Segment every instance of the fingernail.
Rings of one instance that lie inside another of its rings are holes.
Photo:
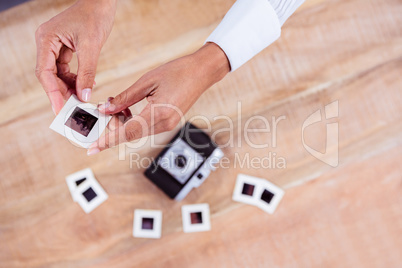
[[[53,106],[54,105],[51,106],[54,114],[57,115]]]
[[[92,148],[88,150],[87,153],[88,156],[93,155],[94,155],[100,152],[101,151],[97,148]]]
[[[109,107],[111,103],[108,101],[107,102],[101,105],[100,105],[98,109],[104,111]]]
[[[82,90],[82,97],[85,102],[88,102],[90,100],[91,94],[91,90],[90,88],[86,88]]]

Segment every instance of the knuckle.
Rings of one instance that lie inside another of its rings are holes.
[[[124,132],[125,130],[125,137],[127,141],[132,141],[136,139],[137,138],[137,134],[135,129],[129,124],[125,127]]]
[[[43,34],[44,29],[42,28],[44,28],[43,24],[39,26],[35,32],[35,38],[38,40]]]
[[[93,71],[92,70],[84,69],[85,70],[81,70],[80,74],[79,74],[82,80],[83,79],[91,79],[95,77],[95,75]]]
[[[112,101],[112,103],[116,105],[128,102],[128,95],[127,91],[124,91],[122,92],[115,97]]]
[[[37,41],[41,43],[42,42],[44,41],[45,37],[48,32],[47,26],[45,22],[44,24],[41,24],[37,29],[35,33],[35,37]]]

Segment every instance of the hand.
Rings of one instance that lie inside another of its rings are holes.
[[[130,106],[145,98],[149,102],[139,115],[136,115],[115,129],[103,136],[89,148],[88,155],[94,154],[123,142],[136,140],[142,137],[171,130],[178,124],[182,116],[196,101],[204,91],[223,78],[230,70],[229,62],[224,52],[214,43],[208,43],[195,53],[175,60],[161,66],[149,72],[140,78],[137,82],[110,101],[99,107],[100,111],[106,114],[115,114],[124,111]]]
[[[113,24],[116,4],[116,0],[80,0],[72,6],[47,22],[41,25],[36,32],[37,56],[36,75],[48,96],[55,114],[59,113],[64,104],[64,100],[68,99],[73,93],[77,95],[80,100],[86,102],[90,100],[91,92],[94,82],[98,58],[102,47],[109,35]],[[72,58],[73,52],[77,52],[78,64],[77,75],[71,72],[69,65]]]

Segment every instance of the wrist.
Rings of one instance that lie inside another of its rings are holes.
[[[230,64],[228,58],[224,52],[219,46],[214,43],[208,42],[192,55],[195,57],[195,61],[198,69],[198,73],[202,76],[208,78],[208,88],[222,79],[230,72]]]

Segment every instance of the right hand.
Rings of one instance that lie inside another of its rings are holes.
[[[116,6],[116,0],[79,0],[77,3],[40,26],[36,32],[37,56],[36,75],[48,96],[55,114],[58,114],[64,105],[64,100],[68,99],[72,94],[76,94],[81,101],[88,102],[90,98],[95,76],[98,58],[102,47],[109,35],[113,25]],[[78,67],[77,74],[70,72],[69,64],[75,51],[77,53],[78,63]]]

